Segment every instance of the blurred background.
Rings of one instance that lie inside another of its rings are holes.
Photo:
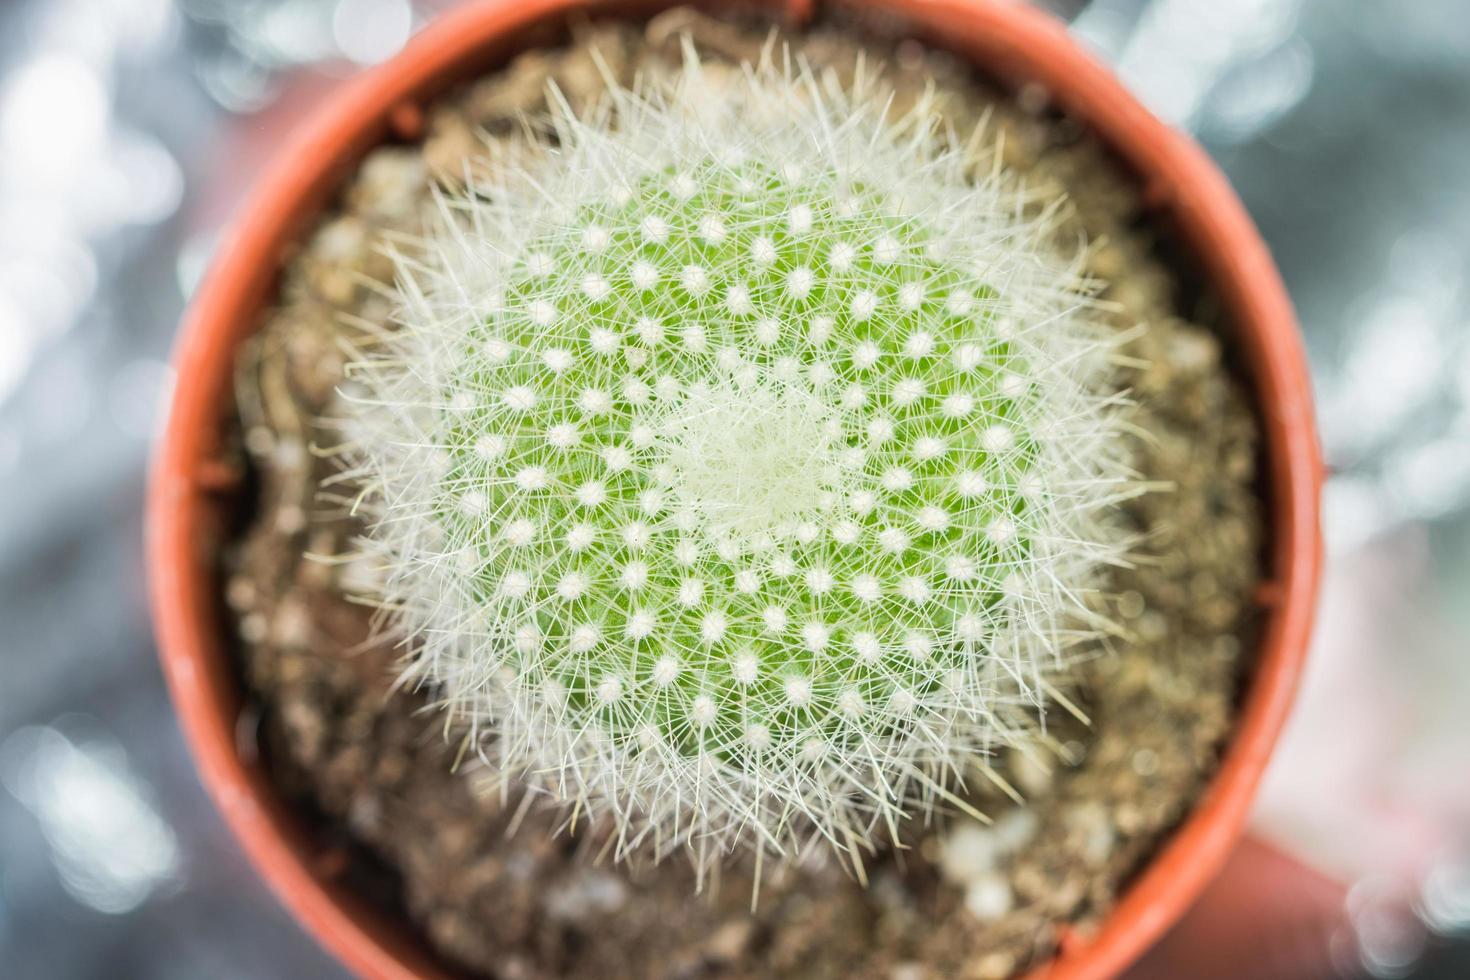
[[[198,785],[164,691],[145,610],[140,517],[145,460],[173,381],[167,357],[178,321],[226,221],[284,130],[343,76],[388,56],[449,0],[8,0],[0,5],[0,976],[24,978],[252,978],[344,976],[271,899],[244,861]],[[1464,0],[1058,0],[1048,4],[1163,117],[1198,136],[1231,178],[1273,249],[1299,309],[1310,352],[1331,479],[1326,491],[1327,571],[1319,627],[1304,691],[1253,818],[1257,835],[1296,857],[1285,867],[1266,849],[1244,852],[1214,900],[1302,897],[1269,907],[1268,938],[1250,932],[1251,976],[1470,977],[1470,25]],[[1152,977],[1200,976],[1164,951],[1145,968]]]

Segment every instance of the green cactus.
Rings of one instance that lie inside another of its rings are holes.
[[[658,853],[686,846],[703,867],[741,840],[786,856],[814,834],[848,848],[945,798],[969,761],[1028,736],[1024,720],[1087,629],[1084,602],[1101,564],[1120,560],[1124,543],[1105,516],[1129,480],[1118,437],[1117,398],[1106,386],[1111,334],[1091,319],[1086,286],[1050,246],[1053,225],[1000,170],[972,175],[964,152],[936,133],[930,104],[890,120],[882,87],[864,82],[847,94],[819,85],[809,73],[755,65],[743,77],[707,76],[692,57],[683,75],[613,95],[608,110],[581,120],[563,111],[543,161],[445,203],[443,219],[414,256],[400,258],[401,327],[354,369],[363,384],[348,410],[370,529],[365,545],[386,572],[382,600],[409,644],[408,678],[433,684],[498,769],[525,774],[568,802],[613,813],[622,853],[648,840]]]

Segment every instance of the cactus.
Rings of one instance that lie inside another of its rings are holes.
[[[444,193],[430,231],[398,255],[398,325],[364,345],[345,394],[349,478],[361,484],[366,550],[383,574],[378,600],[405,645],[404,682],[430,686],[496,772],[530,781],[579,812],[610,816],[619,855],[687,849],[703,870],[741,841],[783,859],[821,838],[852,855],[906,820],[962,801],[966,770],[998,747],[1027,744],[1048,693],[1101,626],[1091,600],[1101,566],[1123,560],[1127,542],[1108,520],[1111,507],[1135,488],[1119,436],[1121,399],[1109,382],[1117,334],[1094,317],[1090,285],[1054,247],[1057,212],[1031,199],[983,141],[964,146],[942,129],[930,97],[899,116],[882,84],[863,73],[846,89],[788,61],[719,71],[687,53],[684,70],[610,94],[605,105],[579,117],[561,103],[528,158],[492,167],[463,194]]]

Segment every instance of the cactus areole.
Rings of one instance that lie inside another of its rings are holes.
[[[364,341],[343,392],[346,477],[359,485],[365,559],[381,574],[377,600],[405,647],[405,679],[432,689],[495,771],[527,780],[580,812],[611,817],[619,853],[687,851],[702,869],[741,842],[783,859],[822,838],[848,853],[942,807],[965,807],[963,782],[995,747],[1026,746],[1054,683],[1103,626],[1089,605],[1103,566],[1123,560],[1127,541],[1109,521],[1112,505],[1137,489],[1120,439],[1122,403],[1109,370],[1119,331],[1099,324],[1074,260],[1056,248],[1056,217],[1009,177],[983,135],[944,133],[926,101],[897,112],[882,86],[861,80],[844,90],[780,59],[717,74],[688,52],[682,72],[613,93],[598,110],[546,119],[547,137],[519,162],[490,160],[464,193],[443,195],[437,222],[397,254],[397,327]]]

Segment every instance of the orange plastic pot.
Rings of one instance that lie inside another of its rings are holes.
[[[237,345],[260,325],[286,255],[359,159],[387,137],[412,137],[422,125],[421,105],[450,86],[504,63],[518,51],[560,40],[569,17],[590,12],[636,18],[673,4],[652,0],[604,3],[581,0],[486,0],[459,9],[422,31],[397,57],[347,83],[290,141],[240,212],[191,308],[177,351],[178,384],[148,494],[148,561],[162,660],[175,704],[205,783],[251,859],[282,900],[322,943],[362,976],[381,978],[443,977],[446,972],[406,923],[375,911],[339,884],[253,757],[236,744],[236,724],[242,702],[238,676],[227,654],[216,559],[225,532],[232,473],[220,452],[232,404],[232,363]],[[1050,980],[1094,980],[1118,975],[1178,919],[1220,869],[1240,835],[1260,776],[1291,703],[1308,642],[1320,562],[1318,507],[1321,473],[1305,360],[1289,300],[1265,246],[1228,184],[1199,147],[1152,116],[1052,18],[1021,4],[996,0],[830,0],[823,9],[862,18],[894,36],[910,36],[952,52],[1003,84],[1035,83],[1119,155],[1227,311],[1230,345],[1249,374],[1264,432],[1270,546],[1260,600],[1263,624],[1234,733],[1219,769],[1191,816],[1164,844],[1097,932],[1067,935],[1057,958],[1032,975]],[[745,4],[796,26],[814,16],[810,2],[772,0]]]

